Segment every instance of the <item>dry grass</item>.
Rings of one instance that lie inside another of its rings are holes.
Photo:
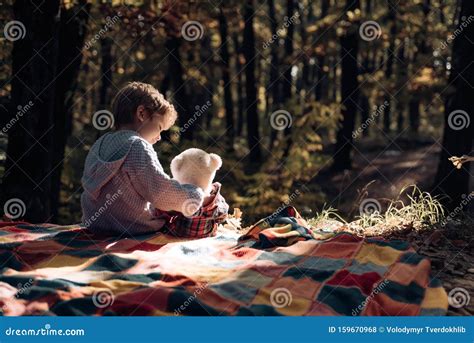
[[[346,230],[364,236],[375,236],[382,235],[396,231],[405,230],[409,228],[417,230],[432,230],[445,220],[446,216],[446,211],[439,200],[427,192],[423,192],[415,186],[409,186],[402,189],[397,198],[388,202],[387,209],[382,213],[375,211],[369,214],[362,213],[361,215],[356,216],[354,221],[347,222],[339,215],[335,209],[331,207],[323,210],[316,216],[308,220],[309,224],[316,228],[321,228],[322,226],[330,224],[337,227],[341,230]]]

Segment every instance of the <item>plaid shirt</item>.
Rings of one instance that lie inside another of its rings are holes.
[[[220,194],[221,184],[217,182],[214,182],[212,192],[211,190],[212,201],[207,205],[200,208],[193,216],[189,217],[184,216],[182,213],[173,211],[164,211],[157,209],[155,210],[155,214],[158,218],[166,220],[165,228],[164,232],[175,236],[182,237],[202,238],[207,237],[214,236],[219,223],[222,223],[227,217],[229,206],[222,195]]]

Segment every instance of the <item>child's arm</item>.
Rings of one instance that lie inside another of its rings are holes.
[[[150,202],[155,207],[165,211],[177,211],[189,216],[191,215],[202,205],[204,194],[202,189],[193,185],[185,184],[181,184],[177,181],[169,177],[164,171],[152,146],[146,142],[140,140],[133,143],[129,153],[124,163],[124,171],[128,174],[135,189],[143,198]]]

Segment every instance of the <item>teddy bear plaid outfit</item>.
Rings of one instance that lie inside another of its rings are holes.
[[[210,194],[212,198],[208,205],[203,206],[195,213],[191,216],[184,216],[182,213],[174,211],[164,211],[157,209],[154,211],[157,218],[166,220],[166,223],[163,232],[176,236],[183,237],[201,238],[214,236],[216,232],[219,223],[222,223],[226,218],[228,213],[229,207],[224,198],[220,193],[221,183],[215,182],[212,186],[213,188]]]

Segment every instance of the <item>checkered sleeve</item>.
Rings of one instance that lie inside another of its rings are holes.
[[[124,163],[123,169],[128,175],[134,188],[143,198],[151,203],[153,207],[158,208],[164,211],[177,211],[187,215],[192,215],[195,210],[202,205],[204,194],[201,188],[188,184],[181,184],[177,181],[171,178],[165,173],[151,144],[142,140],[138,140],[133,143],[130,151]],[[193,207],[188,205],[193,203]]]

